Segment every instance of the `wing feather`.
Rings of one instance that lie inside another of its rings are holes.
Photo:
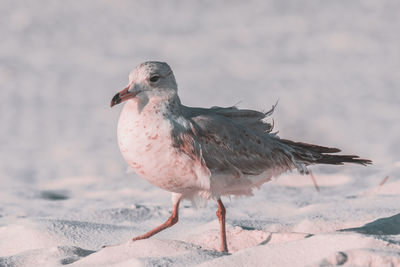
[[[179,135],[177,142],[181,150],[190,155],[196,155],[200,162],[213,173],[225,173],[233,176],[250,175],[258,175],[269,169],[275,174],[296,168],[301,173],[308,173],[307,166],[313,164],[342,164],[346,162],[362,164],[371,164],[371,161],[350,155],[330,155],[341,151],[340,149],[292,141],[279,138],[276,133],[272,133],[273,125],[265,121],[266,117],[272,114],[276,105],[267,112],[261,112],[250,110],[245,110],[234,107],[223,108],[219,107],[214,107],[210,109],[182,107],[182,116],[191,125]],[[185,142],[185,139],[191,140]]]
[[[202,109],[198,108],[186,110],[185,117],[190,123],[191,127],[182,135],[191,136],[198,145],[206,166],[213,172],[230,174],[234,176],[249,175],[259,175],[267,169],[282,169],[282,171],[288,170],[294,168],[295,166],[290,155],[273,135],[268,133],[272,130],[272,125],[262,121],[267,116],[271,114],[273,110],[265,113],[249,110],[240,110],[235,107],[225,108],[214,107],[210,109]],[[182,151],[186,151],[186,147],[182,147]]]

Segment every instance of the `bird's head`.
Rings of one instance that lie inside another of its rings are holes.
[[[150,61],[141,64],[129,73],[129,84],[112,98],[110,106],[112,107],[127,100],[137,97],[145,97],[149,99],[156,96],[168,98],[177,94],[177,86],[174,75],[171,68],[167,63],[154,61]]]

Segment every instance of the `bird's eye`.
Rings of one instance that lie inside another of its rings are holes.
[[[150,77],[150,81],[153,82],[157,82],[158,81],[160,77],[157,75],[153,75],[155,76]]]

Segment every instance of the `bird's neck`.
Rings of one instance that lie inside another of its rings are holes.
[[[127,106],[130,106],[129,109],[134,109],[139,115],[161,116],[167,117],[165,116],[172,117],[179,116],[181,113],[181,103],[178,94],[171,94],[169,95],[154,95],[150,97],[139,97],[131,100],[133,101],[128,101]]]
[[[175,95],[170,95],[167,97],[163,96],[157,97],[153,97],[149,100],[148,107],[150,111],[157,112],[161,112],[163,116],[174,116],[180,115],[181,111],[181,103],[179,98],[177,94],[173,94]]]

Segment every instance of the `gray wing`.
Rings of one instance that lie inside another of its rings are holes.
[[[300,173],[308,173],[306,166],[313,164],[325,164],[340,165],[344,163],[354,163],[364,165],[372,163],[367,159],[362,159],[354,155],[331,155],[340,151],[340,149],[321,146],[300,142],[295,142],[279,138],[275,133],[271,133],[273,126],[265,121],[266,117],[272,114],[275,106],[269,111],[265,113],[251,110],[242,110],[235,107],[224,108],[214,107],[210,109],[182,107],[182,115],[190,124],[190,128],[175,135],[175,145],[189,155],[198,160],[212,172],[227,173],[238,176],[242,174],[257,175],[269,169],[277,173],[297,168]]]
[[[271,115],[274,111],[277,104],[276,102],[269,111],[265,112],[253,111],[255,110],[239,109],[234,106],[225,108],[216,106],[209,109],[205,108],[194,108],[190,107],[182,106],[182,111],[185,118],[191,118],[202,115],[219,115],[230,119],[244,126],[249,128],[253,131],[259,134],[271,133],[273,129],[273,124],[266,122],[267,117]]]
[[[264,121],[264,118],[272,113],[273,109],[266,113],[249,110],[240,110],[235,107],[225,108],[214,107],[210,109],[192,108],[184,107],[183,112],[184,118],[190,122],[190,129],[177,135],[175,144],[187,150],[184,140],[190,139],[192,143],[197,143],[199,148],[195,149],[196,146],[189,146],[194,150],[190,153],[193,157],[201,153],[207,167],[212,172],[225,173],[240,176],[241,174],[254,175],[260,174],[267,169],[280,169],[283,171],[291,169],[296,166],[292,161],[289,151],[285,151],[286,145],[280,143],[274,134],[269,133],[272,129],[272,125]],[[201,148],[201,152],[197,151]]]

